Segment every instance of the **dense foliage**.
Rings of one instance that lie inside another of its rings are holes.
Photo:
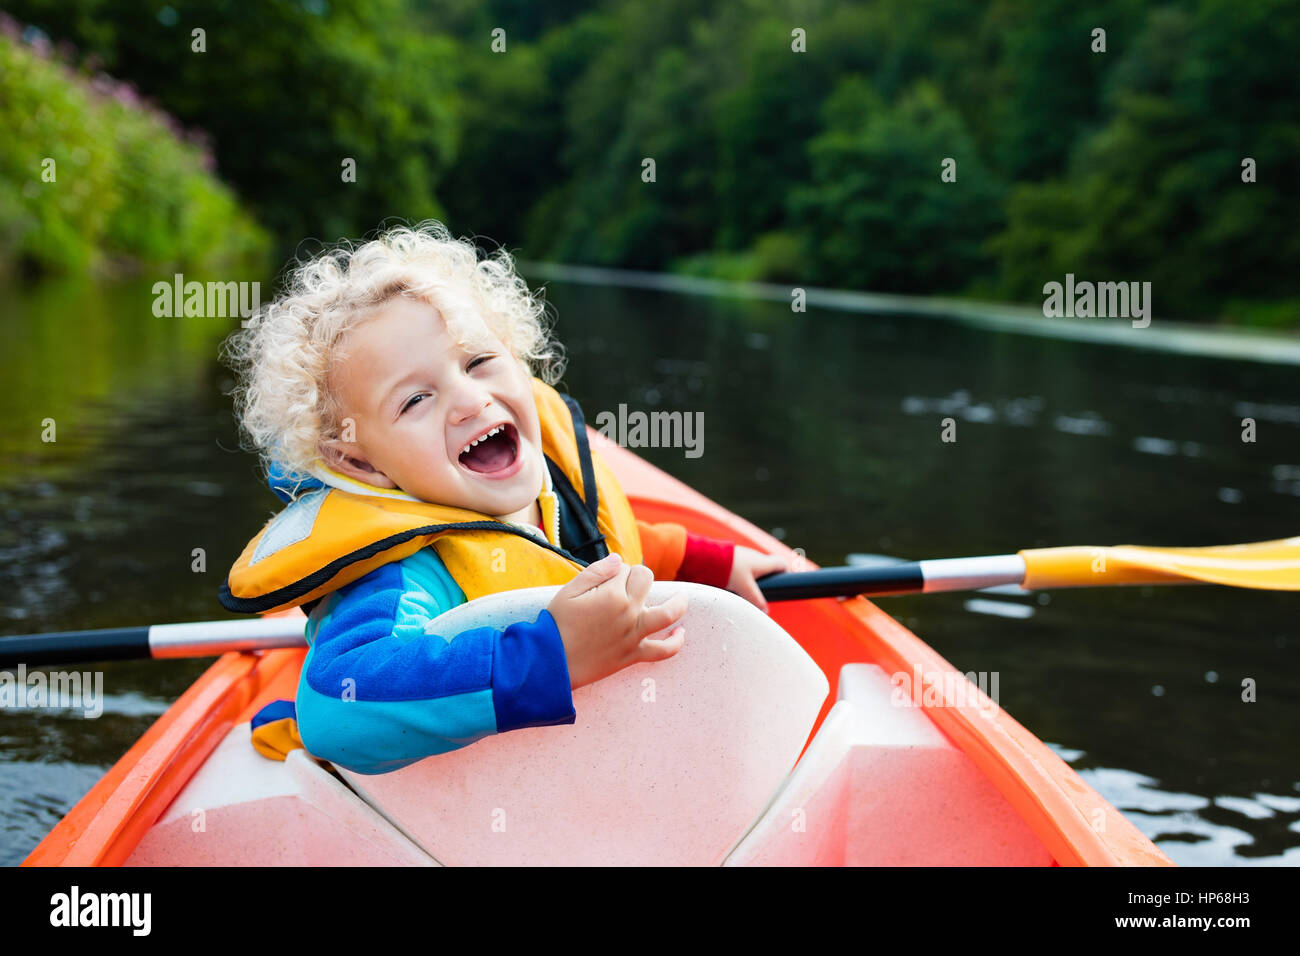
[[[39,44],[33,49],[11,35],[0,33],[0,170],[0,262],[23,270],[79,272],[120,265],[224,266],[264,255],[268,238],[241,209],[234,195],[211,175],[202,145],[184,141],[172,121],[139,101],[130,88],[101,76],[93,81],[76,76]]]
[[[1083,6],[1067,0],[658,0],[298,0],[172,0],[168,7],[103,0],[15,0],[14,13],[93,54],[212,138],[219,168],[285,243],[366,233],[387,217],[442,216],[455,231],[521,249],[532,258],[918,293],[981,294],[1041,302],[1043,284],[1071,273],[1100,280],[1150,280],[1158,315],[1300,322],[1292,278],[1297,260],[1300,72],[1300,5],[1290,0],[1103,0]],[[344,157],[357,161],[356,183],[339,180]],[[206,53],[190,51],[195,28],[206,30]],[[1254,159],[1257,182],[1243,182],[1245,159]],[[791,50],[795,29],[806,37],[806,53]],[[654,159],[654,181],[643,179],[645,160]],[[948,158],[956,181],[940,177]]]
[[[185,124],[200,127],[211,140],[221,175],[233,182],[261,220],[283,238],[337,237],[385,215],[420,216],[440,214],[432,188],[455,151],[455,123],[449,76],[456,60],[453,42],[411,30],[403,0],[330,0],[246,2],[239,0],[170,0],[168,7],[134,0],[21,0],[7,4],[13,14],[99,58],[109,74],[130,80]],[[355,163],[355,181],[344,181],[346,160]]]

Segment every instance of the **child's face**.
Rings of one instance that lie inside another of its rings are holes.
[[[542,488],[544,466],[538,417],[528,371],[493,333],[467,298],[456,314],[462,336],[452,335],[438,310],[424,302],[397,296],[344,336],[339,358],[329,371],[328,385],[342,413],[344,441],[330,443],[337,454],[326,455],[333,468],[369,484],[401,490],[422,500],[498,516],[512,515],[531,505]],[[347,432],[347,418],[354,422],[354,435]],[[466,453],[465,448],[478,439],[484,439]],[[483,437],[500,426],[491,438]]]

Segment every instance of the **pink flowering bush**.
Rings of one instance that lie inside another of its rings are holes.
[[[7,132],[0,140],[0,269],[39,272],[99,271],[121,266],[207,266],[259,261],[268,248],[268,236],[240,207],[233,193],[213,176],[212,150],[201,133],[186,133],[174,119],[145,101],[132,86],[101,73],[85,77],[70,66],[68,50],[56,50],[40,31],[29,31],[0,13],[0,128]]]

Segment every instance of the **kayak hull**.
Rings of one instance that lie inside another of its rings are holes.
[[[727,865],[1172,865],[1170,859],[1053,752],[912,633],[864,598],[773,603],[770,614],[817,663],[831,687],[793,773],[726,860]],[[224,655],[183,694],[40,843],[23,865],[64,866],[169,865],[432,865],[436,860],[303,753],[280,765],[257,756],[247,744],[247,722],[266,702],[294,697],[305,652],[298,649]],[[794,559],[791,551],[771,536],[592,431],[591,440],[617,474],[640,520],[679,522],[699,534],[727,539]],[[896,675],[919,676],[932,690],[910,707],[897,707]],[[245,833],[244,842],[219,838],[220,833]],[[258,832],[282,834],[280,839],[256,839]],[[808,818],[820,821],[809,839]]]

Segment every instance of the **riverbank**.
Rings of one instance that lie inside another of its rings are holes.
[[[24,275],[85,273],[117,275],[170,266],[218,268],[260,265],[269,247],[269,237],[214,174],[211,156],[199,135],[183,131],[176,121],[141,99],[130,85],[73,66],[65,49],[56,52],[44,35],[0,14],[0,125],[7,133],[0,141],[0,272]]]
[[[875,314],[893,314],[960,322],[989,330],[1210,357],[1300,365],[1300,336],[1249,328],[1211,326],[1154,318],[1146,328],[1135,328],[1128,320],[1105,318],[1086,319],[1048,318],[1039,308],[969,299],[886,294],[809,287],[803,289],[805,307]],[[599,285],[610,285],[729,298],[791,302],[794,285],[723,280],[660,273],[519,260],[519,269],[532,280],[543,279]]]

